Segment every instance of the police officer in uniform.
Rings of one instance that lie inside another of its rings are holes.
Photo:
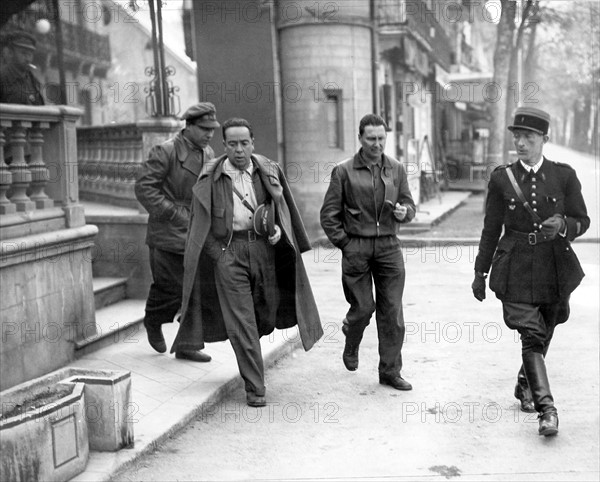
[[[493,171],[488,187],[484,223],[475,264],[475,276],[472,286],[474,297],[482,302],[485,296],[487,274],[491,267],[489,287],[502,302],[504,320],[507,326],[519,332],[522,346],[522,366],[517,378],[515,397],[520,400],[521,410],[539,412],[539,435],[548,436],[558,434],[558,418],[546,371],[545,359],[556,325],[567,321],[569,314],[569,294],[581,281],[583,273],[569,243],[588,229],[590,222],[575,170],[567,164],[551,161],[542,155],[543,145],[547,142],[550,117],[546,111],[529,107],[521,107],[516,110],[513,124],[507,128],[512,132],[518,160],[512,164],[500,166]]]
[[[2,67],[0,70],[0,103],[6,103],[32,105],[44,105],[44,101],[40,87],[40,83],[36,78],[32,71],[32,66],[33,58],[36,47],[36,41],[33,36],[25,32],[18,31],[8,34],[4,40],[7,47],[5,50],[6,58],[5,62],[3,58]]]

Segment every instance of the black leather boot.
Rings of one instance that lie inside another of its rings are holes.
[[[541,353],[530,352],[523,354],[523,365],[533,400],[535,409],[539,414],[539,435],[550,436],[558,434],[558,417],[549,385],[544,358]]]
[[[515,387],[514,394],[515,398],[520,401],[520,410],[527,413],[532,413],[536,411],[534,405],[532,397],[531,391],[528,384],[523,365],[522,365],[519,371],[517,379],[517,383]]]

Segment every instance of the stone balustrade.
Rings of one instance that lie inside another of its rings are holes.
[[[106,203],[123,207],[137,208],[143,210],[135,198],[134,185],[141,165],[151,147],[166,140],[183,127],[182,123],[169,118],[141,120],[135,123],[85,127],[77,128],[77,138],[79,174],[79,190],[82,200]]]
[[[0,104],[0,230],[3,239],[64,228],[83,226],[85,222],[82,208],[79,204],[78,185],[73,181],[77,175],[76,132],[75,123],[82,113],[80,109],[64,106],[30,106],[7,104]]]

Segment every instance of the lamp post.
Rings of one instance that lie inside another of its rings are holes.
[[[179,108],[175,105],[179,97],[174,93],[180,89],[174,86],[166,78],[175,74],[175,68],[165,65],[162,19],[162,0],[148,0],[151,23],[152,44],[154,65],[145,69],[146,75],[152,77],[150,84],[145,90],[148,94],[146,98],[146,112],[152,117],[165,117],[174,116],[179,113]]]

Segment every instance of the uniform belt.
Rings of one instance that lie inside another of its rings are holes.
[[[532,232],[528,233],[517,231],[510,229],[508,234],[519,238],[526,239],[530,245],[536,245],[545,242],[551,241],[553,239],[546,236],[540,232]]]
[[[234,231],[232,236],[232,240],[251,242],[254,242],[262,238],[261,236],[256,233],[253,229],[249,229],[251,230]]]

